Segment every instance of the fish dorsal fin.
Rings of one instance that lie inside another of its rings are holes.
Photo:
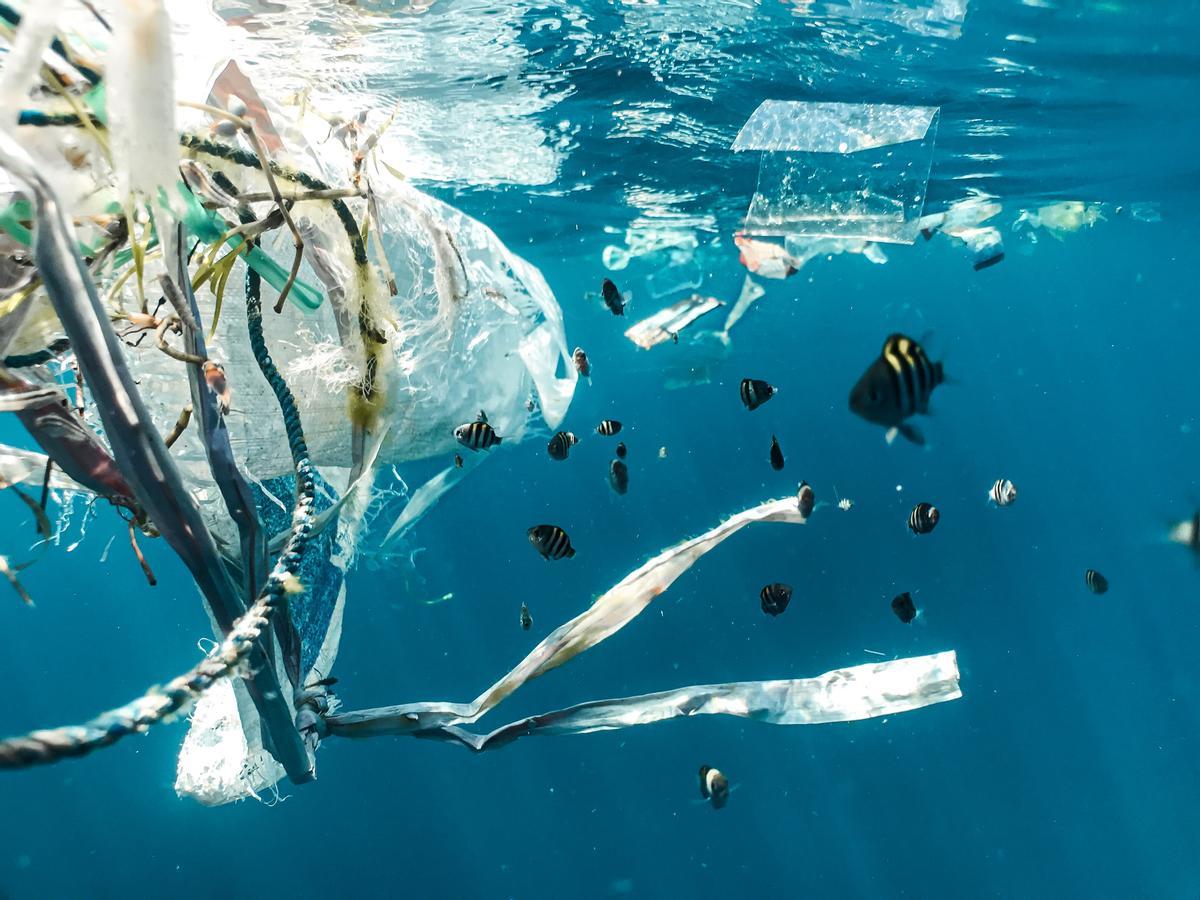
[[[487,423],[488,419],[485,411],[481,409],[478,413],[476,421],[482,423]]]

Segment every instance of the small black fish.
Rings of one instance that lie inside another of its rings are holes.
[[[602,284],[602,297],[606,307],[616,316],[623,316],[626,303],[625,298],[611,279],[605,278]]]
[[[628,469],[626,463],[619,459],[614,459],[610,465],[610,484],[612,488],[617,494],[622,495],[626,494],[628,489]]]
[[[578,443],[578,440],[574,434],[569,432],[559,431],[549,442],[547,448],[548,454],[552,459],[560,461],[568,458],[570,447]]]
[[[936,507],[928,503],[921,502],[915,506],[908,520],[908,526],[913,533],[919,535],[931,533],[937,525],[940,519],[940,514]]]
[[[776,389],[767,382],[756,379],[742,379],[740,386],[740,392],[741,400],[748,410],[755,410],[774,395]]]
[[[772,441],[770,451],[770,464],[774,470],[779,471],[784,468],[784,457],[780,446],[775,436],[776,435],[772,435]]]
[[[726,804],[730,790],[727,778],[720,771],[713,767],[702,765],[699,770],[700,790],[702,798],[710,801],[714,809],[722,809]]]
[[[616,456],[620,459],[625,459],[627,454],[627,450],[626,445],[622,442],[618,442],[615,449]]]
[[[458,426],[454,431],[454,435],[461,444],[474,451],[486,449],[501,443],[502,439],[487,422],[486,417],[481,410],[480,417],[477,421]]]
[[[891,603],[892,609],[896,616],[905,624],[911,623],[917,617],[917,611],[909,592],[904,592],[894,598]]]
[[[761,607],[763,612],[771,616],[777,616],[785,611],[790,602],[793,590],[790,585],[779,583],[773,583],[763,587],[760,592]]]
[[[920,432],[904,420],[917,413],[927,413],[931,392],[945,380],[942,364],[932,362],[918,343],[905,335],[896,333],[887,337],[880,355],[869,367],[852,389],[848,400],[851,411],[868,421],[887,428],[889,444],[898,432],[914,443],[923,444],[924,440]]]
[[[543,524],[529,528],[527,534],[529,541],[545,560],[569,558],[573,557],[576,551],[571,545],[568,535],[562,528],[554,525]]]
[[[1107,579],[1102,574],[1097,571],[1092,569],[1088,569],[1085,574],[1085,581],[1089,590],[1093,593],[1098,595],[1106,593],[1109,587]]]
[[[590,378],[590,362],[585,351],[580,347],[576,347],[573,353],[573,362],[580,376],[586,378]]]
[[[458,453],[454,453],[454,463],[456,468],[462,469],[464,465],[463,457]]]
[[[616,420],[605,419],[596,427],[596,432],[601,435],[607,437],[614,436],[622,430],[622,423]]]
[[[520,623],[523,630],[527,631],[531,629],[533,621],[528,609],[527,604],[522,603],[520,613]]]
[[[993,485],[988,494],[988,498],[998,506],[1006,506],[1014,502],[1017,497],[1017,490],[1014,484],[1010,480],[1004,479],[998,479]]]
[[[806,481],[802,481],[799,486],[797,496],[798,507],[801,515],[806,519],[812,514],[815,503],[815,493],[813,489]]]

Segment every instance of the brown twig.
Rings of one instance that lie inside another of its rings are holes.
[[[171,431],[165,438],[165,444],[169,449],[175,443],[184,432],[190,422],[193,411],[193,406],[189,402],[182,410],[176,422]]]
[[[149,584],[152,588],[158,583],[152,570],[141,551],[136,539],[135,522],[129,521],[129,536],[131,545],[136,557]]]
[[[175,359],[182,362],[201,366],[205,361],[203,358],[174,348],[166,342],[166,332],[170,329],[179,332],[180,324],[178,318],[171,316],[162,320],[155,331],[155,342],[158,349]]]

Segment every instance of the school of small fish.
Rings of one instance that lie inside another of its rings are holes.
[[[925,437],[910,420],[915,416],[929,414],[932,392],[947,381],[941,362],[933,362],[919,342],[903,334],[893,333],[886,338],[880,352],[853,386],[849,395],[849,411],[870,423],[884,428],[888,445],[900,434],[915,445],[925,445]],[[538,524],[527,529],[528,542],[547,561],[573,558],[577,553],[565,529],[555,524]],[[473,451],[488,450],[503,442],[481,409],[475,421],[459,425],[453,433],[460,444]],[[729,781],[717,768],[706,765],[699,769],[701,796],[715,809],[724,808],[730,793]],[[786,583],[772,581],[758,591],[762,613],[774,619],[787,611],[794,589]],[[774,385],[762,379],[743,378],[738,385],[739,398],[748,412],[757,410],[779,393]],[[791,274],[782,256],[767,252],[748,239],[738,242],[745,262],[752,258],[759,270],[768,269],[774,278]],[[936,505],[922,501],[913,506],[905,524],[914,535],[930,535],[940,523],[941,513]],[[624,496],[629,488],[628,448],[622,440],[615,445],[615,457],[609,462],[608,479],[613,493]],[[1200,565],[1200,510],[1192,518],[1172,525],[1168,539],[1191,549]],[[557,431],[546,445],[550,459],[565,462],[580,439],[571,431]],[[902,624],[911,624],[923,615],[908,590],[891,599],[891,611]],[[998,507],[1008,507],[1016,501],[1017,489],[1011,479],[997,478],[987,492],[988,501]],[[623,316],[628,297],[607,277],[602,283],[600,297],[612,315]],[[813,487],[806,481],[799,482],[795,500],[801,516],[807,519],[819,508]],[[1109,582],[1098,570],[1088,568],[1084,575],[1085,586],[1096,596],[1108,592]],[[219,397],[229,395],[218,365],[208,364],[205,369],[206,380]],[[774,471],[783,470],[786,461],[777,435],[770,434],[769,464]],[[571,358],[580,377],[590,379],[592,365],[584,348],[576,347]],[[613,437],[624,430],[623,422],[606,417],[593,429],[599,437]],[[532,628],[532,618],[526,603],[521,604],[519,622],[525,632]],[[850,498],[837,497],[836,508],[847,512],[856,505]],[[660,460],[668,456],[664,445],[656,453]],[[455,466],[463,467],[462,456],[455,453]]]

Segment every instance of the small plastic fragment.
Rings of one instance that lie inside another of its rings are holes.
[[[625,336],[645,350],[669,340],[677,340],[679,333],[702,316],[724,305],[714,298],[695,295],[663,309],[626,330]]]

